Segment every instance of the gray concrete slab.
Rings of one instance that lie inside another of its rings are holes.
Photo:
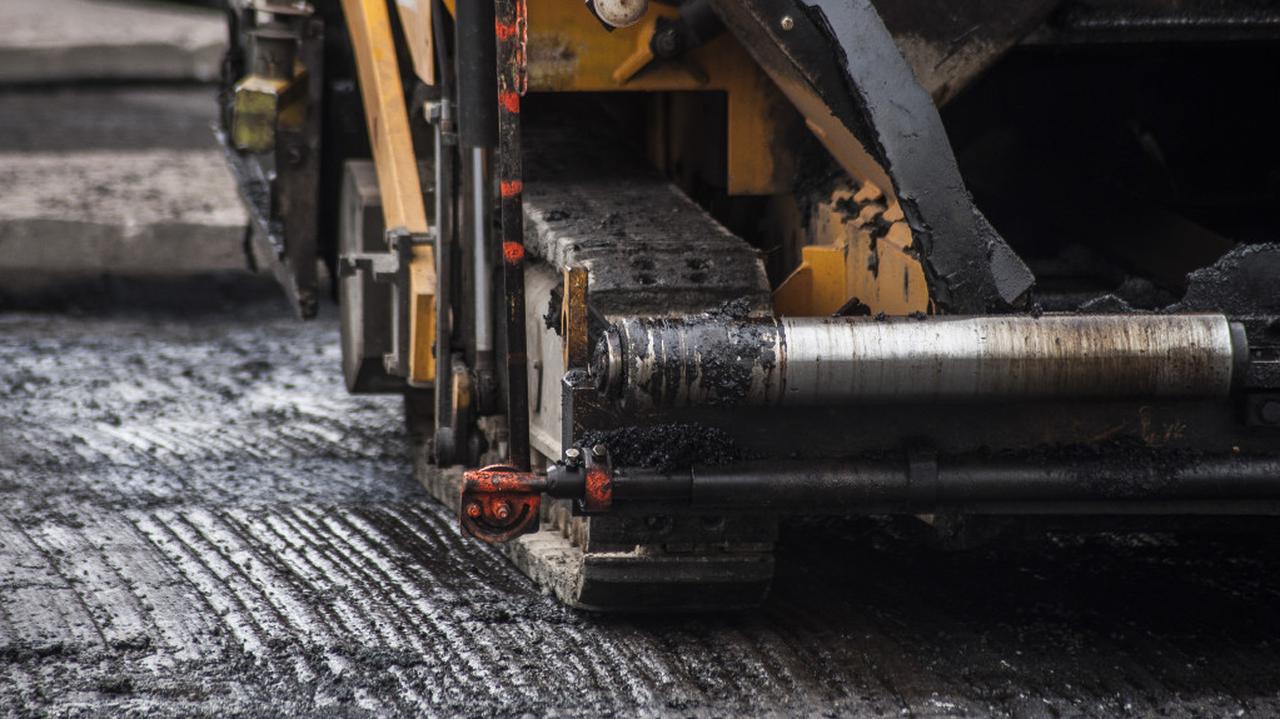
[[[166,150],[129,151],[99,150],[71,153],[0,153],[0,271],[138,274],[160,274],[202,272],[244,268],[242,241],[246,217],[219,150]]]
[[[227,35],[220,13],[209,9],[164,3],[115,0],[3,0],[0,4],[0,83],[35,84],[95,80],[144,80],[151,79],[211,81],[217,77]]]

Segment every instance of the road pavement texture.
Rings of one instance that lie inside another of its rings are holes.
[[[725,615],[601,617],[569,611],[539,592],[492,549],[460,536],[455,521],[416,486],[397,398],[348,396],[342,389],[333,308],[313,324],[296,323],[268,285],[223,277],[174,282],[108,282],[67,289],[54,304],[0,311],[0,701],[1,713],[188,715],[216,714],[349,715],[650,715],[729,716],[745,714],[1097,716],[1102,715],[1274,715],[1280,708],[1276,543],[1265,536],[1157,533],[1032,536],[974,551],[946,551],[895,524],[858,520],[788,522],[783,528],[778,575],[769,604],[757,611]]]

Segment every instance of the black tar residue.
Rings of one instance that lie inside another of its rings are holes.
[[[763,327],[729,325],[722,339],[718,333],[710,333],[702,356],[700,384],[711,390],[711,404],[716,405],[734,405],[745,399],[750,390],[757,365],[770,374],[777,363],[770,335]],[[726,302],[707,314],[708,319],[744,319],[750,315],[750,302],[746,297]]]
[[[1067,466],[1072,468],[1084,484],[1103,496],[1113,498],[1141,496],[1157,490],[1175,478],[1177,474],[1201,461],[1204,457],[1204,452],[1185,448],[1153,447],[1133,438],[1124,438],[1094,444],[1042,447],[1026,453],[1009,453],[1041,466]]]
[[[641,388],[658,404],[674,402],[685,386],[699,386],[706,394],[705,403],[714,406],[731,406],[741,403],[750,393],[757,367],[769,376],[778,363],[771,330],[763,324],[735,322],[750,317],[752,310],[751,298],[738,298],[723,303],[706,312],[679,319],[644,323],[659,349],[652,349],[647,341],[631,341],[626,351],[641,359],[652,352],[656,355],[657,368]],[[699,347],[696,356],[684,350],[687,345]]]
[[[1280,244],[1243,245],[1227,253],[1212,266],[1195,271],[1188,276],[1188,289],[1182,301],[1168,309],[1172,311],[1217,311],[1232,314],[1245,314],[1280,311],[1280,290],[1276,289],[1275,278],[1280,275]]]
[[[733,438],[721,430],[703,425],[675,423],[651,426],[633,426],[610,430],[589,431],[583,435],[582,445],[588,447],[604,443],[609,449],[615,464],[625,467],[651,468],[666,472],[678,471],[697,465],[717,465],[730,463],[741,459],[741,454]]]
[[[750,315],[752,308],[752,298],[746,297],[740,297],[738,298],[726,301],[705,313],[708,319],[745,319]]]
[[[563,307],[563,290],[562,285],[554,285],[549,293],[547,309],[543,316],[543,320],[547,328],[553,330],[557,335],[561,335],[561,326]]]

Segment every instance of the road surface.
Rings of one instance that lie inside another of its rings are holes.
[[[540,593],[494,551],[460,535],[455,522],[415,484],[400,404],[394,397],[350,398],[343,392],[332,307],[316,323],[297,323],[264,281],[205,277],[185,281],[97,282],[66,288],[51,302],[0,312],[0,708],[0,713],[191,715],[207,714],[688,716],[791,715],[928,716],[1273,715],[1280,711],[1279,578],[1272,535],[1162,532],[1093,534],[1036,533],[977,551],[946,550],[908,525],[861,520],[793,521],[783,527],[777,580],[769,603],[758,611],[726,615],[599,617],[568,611]]]

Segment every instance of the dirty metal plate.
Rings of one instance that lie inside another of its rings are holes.
[[[705,311],[729,301],[744,300],[752,311],[767,312],[770,307],[770,288],[758,251],[724,227],[675,186],[607,137],[579,136],[569,140],[535,127],[528,132],[525,183],[526,247],[531,254],[558,268],[585,266],[590,272],[590,301],[595,310],[605,315],[647,313],[674,315]]]

